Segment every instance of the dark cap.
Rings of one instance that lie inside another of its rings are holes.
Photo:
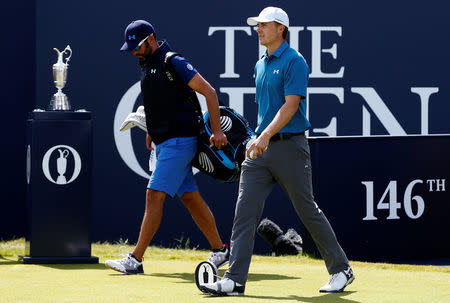
[[[125,30],[125,42],[120,50],[123,51],[131,51],[135,49],[141,41],[147,37],[155,32],[153,26],[149,22],[142,20],[137,20],[130,23]]]

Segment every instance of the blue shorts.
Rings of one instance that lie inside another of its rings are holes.
[[[176,194],[180,197],[186,192],[194,192],[199,190],[194,179],[192,171],[191,162],[197,151],[197,137],[178,137],[169,139],[156,146],[156,167],[152,174],[148,184],[148,188],[164,192],[172,197]]]

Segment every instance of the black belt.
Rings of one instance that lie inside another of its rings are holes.
[[[290,139],[290,138],[295,136],[304,135],[304,132],[299,132],[301,133],[277,133],[271,137],[270,141],[272,142],[280,140],[286,140]]]

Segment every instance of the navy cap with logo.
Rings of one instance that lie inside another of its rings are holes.
[[[140,42],[148,36],[154,33],[154,27],[148,22],[144,20],[137,20],[130,23],[125,30],[125,42],[120,50],[123,51],[131,51],[137,47]]]

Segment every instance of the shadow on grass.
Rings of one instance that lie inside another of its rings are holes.
[[[265,300],[282,300],[299,302],[308,303],[360,303],[360,301],[353,300],[344,298],[346,296],[356,292],[354,291],[345,291],[341,293],[322,294],[312,297],[303,297],[294,295],[290,295],[285,297],[269,296],[264,296],[246,295],[242,297],[232,297],[237,300],[240,298],[244,299],[247,298],[253,298]],[[218,297],[208,295],[204,295],[204,298],[210,299],[213,298],[220,298]]]
[[[13,260],[14,257],[8,258],[3,257],[5,256],[0,255],[0,266],[5,265],[16,265],[14,264],[20,265],[18,264],[27,265],[35,265],[57,269],[64,270],[72,270],[83,269],[81,270],[89,269],[93,269],[97,270],[102,269],[106,269],[106,268],[103,263],[95,264],[24,264],[23,261],[23,256],[18,256],[18,260]]]
[[[184,281],[175,282],[178,283],[193,283],[194,281],[194,273],[151,273],[150,276],[161,277],[167,278],[180,279]]]
[[[97,264],[32,264],[35,265],[52,268],[54,269],[65,270],[88,270],[86,269],[93,270],[105,270],[107,269],[104,264],[101,263]]]
[[[248,280],[254,282],[254,281],[269,280],[281,280],[300,279],[299,277],[295,277],[283,275],[275,274],[263,274],[256,273],[252,274],[249,274],[249,276]],[[150,276],[170,278],[179,279],[184,281],[176,282],[179,283],[190,283],[194,282],[194,273],[153,273],[148,275],[150,275]],[[225,271],[221,271],[219,276],[223,276],[224,272]]]
[[[268,274],[250,273],[248,277],[248,281],[252,281],[271,280],[289,280],[302,279],[299,277],[290,276],[275,274]]]
[[[0,257],[0,266],[5,265],[9,265],[22,264],[22,262],[18,260],[16,260],[8,259],[4,257],[1,254]]]

